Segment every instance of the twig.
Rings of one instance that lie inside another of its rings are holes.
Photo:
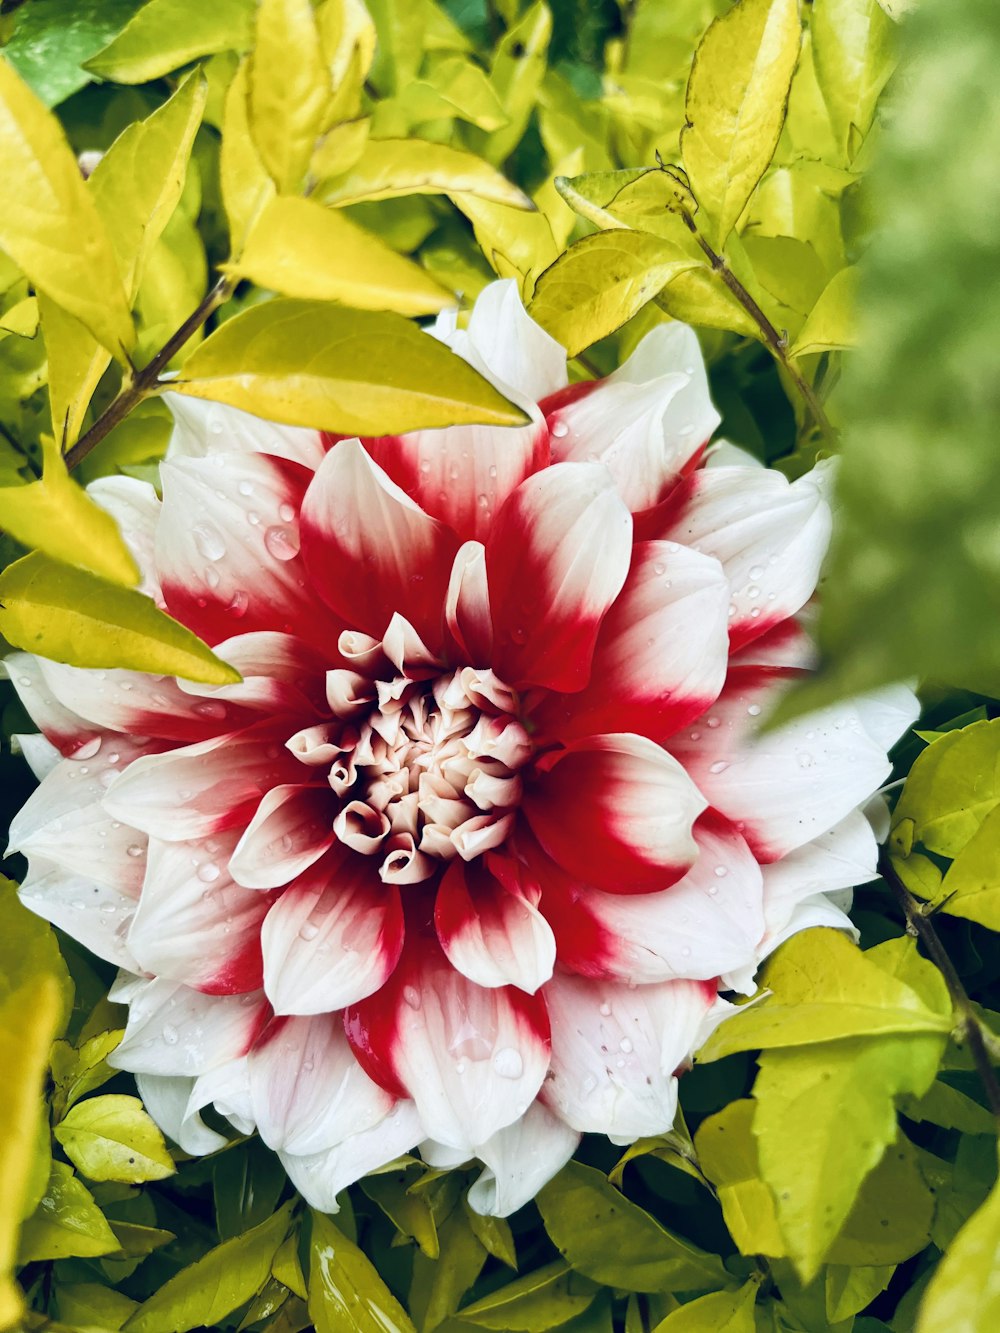
[[[159,376],[173,358],[207,320],[231,296],[235,284],[231,278],[222,278],[211,288],[196,308],[154,356],[146,366],[127,377],[118,395],[102,415],[65,455],[67,469],[72,470],[118,425],[122,422],[139,403],[159,387]]]
[[[955,967],[929,917],[895,872],[887,855],[882,855],[879,867],[880,873],[892,891],[905,917],[909,929],[923,944],[930,958],[942,973],[967,1044],[993,1115],[1000,1121],[1000,1084],[990,1055],[981,1020],[975,1011]]]

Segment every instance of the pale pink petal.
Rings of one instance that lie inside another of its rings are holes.
[[[168,611],[213,645],[238,633],[266,630],[297,634],[315,644],[334,646],[342,625],[329,614],[309,584],[300,550],[299,511],[311,474],[299,465],[260,454],[220,455],[198,459],[182,458],[162,464],[163,504],[156,537],[156,562]]]
[[[673,979],[708,980],[754,961],[764,930],[763,888],[761,870],[741,836],[725,821],[708,811],[693,827],[699,852],[697,861],[683,878],[666,890],[647,894],[609,894],[580,885],[572,892],[544,898],[543,907],[556,933],[560,961],[574,971],[593,978],[608,978],[636,985]]]
[[[484,663],[491,660],[493,645],[493,633],[485,559],[485,549],[480,542],[464,543],[455,556],[446,597],[445,614],[448,627],[453,639],[470,663]]]
[[[259,990],[263,980],[260,928],[274,895],[249,891],[233,881],[225,866],[239,834],[235,830],[194,842],[166,842],[150,839],[148,861],[140,902],[129,933],[129,945],[141,969],[211,994],[233,994]]]
[[[679,763],[646,737],[624,734],[592,737],[572,742],[565,750],[552,752],[536,764],[537,776],[525,793],[523,809],[532,830],[547,853],[564,869],[588,884],[616,893],[647,892],[668,887],[686,872],[698,855],[691,828],[708,803]]]
[[[87,486],[88,496],[115,519],[125,543],[139,567],[142,578],[139,590],[159,602],[162,596],[155,564],[155,536],[160,514],[161,503],[153,486],[146,482],[122,475],[98,478]]]
[[[197,1112],[189,1112],[188,1107],[195,1081],[192,1077],[146,1074],[138,1074],[136,1078],[137,1089],[147,1111],[166,1134],[186,1152],[193,1155],[206,1155],[226,1146],[227,1138],[208,1127]]]
[[[309,1205],[325,1213],[338,1213],[340,1206],[337,1196],[360,1178],[379,1169],[410,1151],[424,1135],[414,1102],[406,1100],[396,1102],[384,1118],[372,1127],[351,1135],[326,1152],[301,1157],[281,1150],[279,1156],[293,1184]]]
[[[761,718],[766,716],[795,673],[784,674],[767,668],[733,668],[724,690],[706,717],[668,742],[671,752],[678,757],[713,807],[737,825],[760,862],[773,862],[828,830],[872,794],[886,778],[891,768],[883,747],[870,737],[855,706],[850,701],[817,711],[775,730],[755,735]]]
[[[270,1014],[262,992],[230,996],[209,996],[167,979],[156,978],[130,998],[128,1020],[123,1041],[107,1060],[113,1067],[137,1073],[194,1076],[204,1074],[247,1053]]]
[[[129,970],[136,970],[136,963],[127,945],[128,929],[136,907],[135,899],[117,889],[83,877],[38,856],[32,856],[27,877],[19,888],[18,895],[23,904],[36,914],[61,929],[100,958]]]
[[[729,585],[718,561],[671,542],[653,541],[636,544],[626,585],[604,619],[597,641],[590,683],[576,695],[549,695],[531,719],[544,735],[561,741],[609,732],[632,732],[660,741],[704,712],[716,699],[725,680],[728,654]]]
[[[454,967],[478,986],[493,987],[511,985],[533,994],[551,976],[555,960],[555,941],[551,928],[537,908],[537,890],[533,896],[521,882],[516,863],[499,857],[486,857],[466,864],[456,859],[446,872],[436,895],[435,923],[442,948]],[[491,869],[504,872],[504,883],[492,873]]]
[[[293,782],[302,775],[302,767],[272,735],[268,724],[264,724],[161,754],[146,755],[134,761],[109,789],[104,804],[110,815],[167,841],[189,840],[213,835],[225,829],[249,824],[263,792],[280,783]]]
[[[722,467],[698,471],[687,482],[672,514],[658,535],[675,540],[719,559],[730,582],[733,609],[730,630],[734,651],[798,611],[814,591],[830,535],[831,515],[824,493],[824,472],[817,468],[791,483],[779,472],[761,468]]]
[[[494,631],[493,667],[508,684],[519,686],[532,684],[560,690],[582,689],[589,678],[594,647],[602,619],[624,584],[631,555],[632,523],[606,469],[595,463],[555,465],[529,478],[513,493],[498,517],[485,551]]]
[[[511,987],[481,988],[454,970],[429,941],[417,941],[383,990],[345,1013],[346,1032],[362,1065],[378,1083],[399,1095],[408,1095],[415,1101],[426,1136],[452,1147],[470,1149],[520,1117],[538,1092],[548,1065],[547,1019],[542,1001]]]
[[[248,1056],[249,1084],[252,1115],[262,1139],[271,1148],[300,1156],[322,1152],[380,1122],[392,1107],[394,1099],[365,1075],[349,1046],[338,1015],[326,1013],[318,1016],[275,1018]]]
[[[395,612],[405,617],[428,646],[435,649],[441,642],[444,603],[452,562],[459,543],[454,533],[424,512],[370,457],[358,440],[343,440],[332,448],[309,487],[302,509],[303,552],[313,585],[310,596],[317,594],[352,627],[382,638]]]
[[[282,893],[264,921],[261,937],[264,956],[264,988],[277,1014],[308,1015],[336,1010],[366,997],[383,985],[397,963],[403,940],[403,920],[398,888],[379,882],[375,865],[367,858],[334,852],[319,862]]]
[[[552,1063],[543,1096],[545,1103],[574,1130],[607,1134],[616,1142],[631,1142],[638,1138],[665,1133],[672,1126],[677,1102],[676,1070],[688,1059],[715,1000],[715,986],[707,982],[669,981],[632,988],[622,983],[597,983],[566,973],[557,973],[544,991],[552,1025]]]
[[[477,1155],[484,1163],[485,1169],[469,1189],[468,1202],[472,1209],[481,1215],[507,1217],[532,1200],[538,1192],[569,1161],[581,1137],[537,1100],[517,1121],[501,1130],[477,1149]]]
[[[273,889],[286,884],[317,861],[334,842],[333,823],[335,799],[327,782],[321,786],[281,785],[273,787],[265,793],[250,823],[237,844],[229,862],[229,871],[235,881],[248,889]]]
[[[42,660],[29,653],[12,652],[0,663],[0,673],[9,679],[23,707],[48,740],[64,755],[73,754],[77,749],[89,745],[100,733],[100,728],[57,699],[42,671]]]
[[[224,404],[168,392],[161,396],[174,418],[174,427],[168,451],[168,458],[201,458],[214,453],[267,454],[298,463],[314,470],[324,458],[325,450],[320,433],[314,430],[268,422],[243,411]]]
[[[244,713],[247,722],[254,721],[250,713],[285,714],[291,719],[314,720],[315,714],[327,712],[325,681],[332,664],[340,660],[337,650],[328,645],[321,650],[292,635],[271,631],[259,631],[239,635],[215,645],[215,654],[237,669],[243,678],[239,683],[219,686],[178,679],[178,687],[185,694],[196,696],[211,705],[211,711],[204,702],[205,715],[217,718],[216,731],[223,729],[218,724],[225,716]],[[219,703],[227,705],[226,709],[219,709]]]

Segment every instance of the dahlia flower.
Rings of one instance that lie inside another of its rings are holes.
[[[14,821],[11,844],[30,858],[22,901],[122,971],[112,994],[130,1010],[116,1065],[134,1072],[151,1113],[186,1151],[207,1152],[225,1141],[199,1115],[210,1103],[241,1132],[259,1131],[310,1203],[330,1211],[347,1183],[415,1148],[436,1167],[480,1160],[472,1205],[503,1216],[533,1196],[591,1131],[623,1144],[672,1126],[679,1071],[728,1006],[719,991],[751,991],[758,961],[788,934],[817,923],[849,928],[843,892],[873,876],[877,845],[862,806],[888,775],[887,749],[913,716],[913,697],[902,689],[842,705],[757,737],[773,695],[811,664],[810,642],[797,617],[813,593],[831,522],[820,469],[792,483],[725,446],[705,453],[717,423],[695,334],[677,323],[656,327],[611,377],[568,386],[564,351],[525,314],[513,282],[496,282],[481,295],[464,330],[452,316],[431,330],[531,414],[524,428],[459,427],[361,441],[269,424],[220,405],[172,396],[176,424],[161,489],[121,476],[95,482],[90,494],[117,519],[144,572],[146,591],[242,673],[243,683],[219,688],[123,670],[85,670],[18,653],[8,673],[42,734],[21,741],[42,782]]]

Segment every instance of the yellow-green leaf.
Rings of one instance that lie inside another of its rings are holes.
[[[697,49],[687,88],[685,108],[687,122],[681,134],[682,160],[700,209],[699,225],[715,249],[720,251],[772,159],[783,125],[791,79],[799,53],[801,34],[798,0],[738,0],[734,7],[712,23]]]
[[[1000,805],[991,811],[948,870],[941,884],[939,892],[941,911],[977,922],[995,931],[1000,931]]]
[[[248,114],[249,67],[245,61],[239,68],[230,85],[225,99],[220,152],[220,180],[222,197],[229,225],[231,253],[236,258],[241,253],[248,231],[266,204],[274,197],[276,188],[262,161],[250,132]]]
[[[735,1291],[714,1292],[687,1303],[667,1315],[654,1329],[652,1333],[708,1333],[754,1333],[755,1327],[754,1307],[761,1279],[757,1275]]]
[[[696,267],[698,261],[680,252],[675,246],[651,234],[623,229],[597,233],[576,243],[539,278],[530,307],[531,316],[566,348],[571,357],[617,329],[635,314],[679,274]]]
[[[75,1257],[91,1258],[114,1253],[120,1249],[118,1240],[90,1193],[65,1163],[53,1161],[48,1186],[39,1206],[22,1228],[18,1253],[19,1262]]]
[[[466,363],[408,321],[395,314],[342,310],[329,303],[279,298],[251,308],[223,323],[185,363],[182,378],[171,383],[171,389],[193,396],[225,402],[271,420],[352,435],[377,435],[474,422],[498,425],[523,425],[527,418]]]
[[[233,1311],[251,1299],[269,1279],[273,1258],[290,1230],[292,1205],[289,1201],[270,1218],[247,1232],[216,1247],[171,1278],[135,1311],[124,1327],[128,1333],[182,1333],[197,1326],[213,1327]]]
[[[317,197],[327,204],[340,205],[391,198],[412,194],[449,194],[461,192],[497,203],[523,209],[532,209],[531,200],[487,162],[471,153],[450,146],[413,139],[385,139],[370,141],[361,159],[343,175],[322,181],[317,190]],[[313,171],[322,171],[325,149],[321,148],[313,164]]]
[[[789,353],[793,358],[830,350],[851,347],[858,341],[854,315],[857,284],[857,270],[851,267],[842,270],[833,277],[824,289],[809,315]]]
[[[175,1167],[160,1130],[145,1111],[140,1100],[135,1097],[113,1094],[90,1098],[73,1106],[54,1130],[55,1137],[79,1171],[91,1180],[133,1183],[161,1179],[174,1173]]]
[[[134,331],[111,242],[57,119],[18,76],[8,62],[0,56],[0,178],[8,182],[8,193],[0,212],[0,244],[35,286],[83,323],[106,348],[118,357],[134,345]]]
[[[894,26],[876,0],[814,0],[810,20],[813,54],[816,76],[845,166],[851,163],[870,128],[879,96],[894,68],[895,33]]]
[[[98,1283],[60,1283],[57,1288],[56,1299],[59,1318],[69,1325],[113,1331],[118,1330],[137,1307],[137,1303],[122,1292]]]
[[[491,161],[501,163],[511,154],[521,140],[538,100],[538,96],[546,69],[546,61],[552,30],[552,12],[544,0],[536,0],[506,32],[498,46],[492,62],[491,81],[499,99],[508,123],[490,135],[485,151]]]
[[[502,1333],[541,1333],[583,1312],[591,1306],[598,1291],[596,1284],[570,1269],[564,1261],[558,1260],[504,1285],[460,1310],[461,1322]]]
[[[747,1255],[760,1254],[778,1259],[786,1254],[786,1247],[778,1227],[773,1197],[760,1175],[757,1146],[752,1136],[752,1125],[755,1107],[750,1099],[738,1099],[719,1112],[703,1121],[695,1136],[698,1159],[705,1174],[716,1188],[726,1225],[740,1252]]]
[[[331,93],[328,73],[322,59],[319,38],[310,0],[261,0],[257,13],[255,48],[250,67],[249,99],[251,131],[262,160],[281,192],[295,192],[302,182],[322,124],[324,110]]]
[[[113,242],[127,295],[134,301],[149,253],[169,221],[181,197],[194,138],[202,118],[208,86],[201,74],[188,75],[174,95],[147,118],[129,125],[99,162],[90,179],[90,189]]]
[[[158,609],[153,601],[138,592],[112,584],[86,571],[56,562],[37,551],[8,566],[0,576],[0,632],[12,645],[81,667],[125,667],[158,674],[169,674],[216,685],[239,683],[239,673],[216,657],[193,633]]]
[[[101,77],[128,84],[141,83],[160,77],[201,56],[228,50],[244,51],[250,46],[255,0],[212,0],[211,4],[193,6],[186,0],[149,0],[111,43],[85,63],[85,68]]]
[[[989,813],[1000,805],[1000,719],[974,722],[967,727],[947,732],[921,752],[914,763],[893,814],[890,847],[894,856],[904,860],[918,843],[937,855],[956,858],[971,839]]]
[[[1000,1265],[996,1262],[1000,1248],[1000,1181],[986,1200],[960,1231],[934,1273],[919,1309],[915,1333],[990,1333],[1000,1322]]]
[[[359,117],[335,124],[321,139],[310,164],[310,175],[321,182],[340,176],[350,171],[360,160],[368,144],[371,125],[371,117]],[[325,187],[321,184],[313,196],[326,200]]]
[[[76,442],[80,434],[89,403],[111,359],[111,355],[83,324],[42,293],[38,293],[39,309],[48,362],[48,387],[53,428],[61,444],[67,449]]]
[[[267,204],[252,227],[237,263],[225,267],[228,273],[251,279],[261,287],[304,299],[335,300],[358,309],[392,311],[408,316],[434,313],[455,302],[455,296],[439,285],[422,267],[389,248],[382,240],[339,213],[309,199],[278,195]]]
[[[124,1029],[116,1029],[98,1033],[85,1040],[78,1050],[67,1041],[54,1042],[51,1055],[52,1075],[55,1085],[53,1100],[53,1113],[58,1119],[81,1097],[105,1083],[118,1072],[107,1065],[107,1057],[120,1043]]]
[[[0,1088],[0,1329],[15,1325],[23,1308],[20,1293],[12,1277],[17,1254],[18,1228],[30,1182],[41,1104],[41,1095],[50,1044],[56,1034],[61,1005],[58,985],[53,976],[43,973],[0,1002],[0,1067],[4,1071]]]
[[[317,1333],[342,1333],[348,1329],[356,1333],[415,1333],[413,1323],[383,1281],[369,1258],[325,1216],[314,1212],[308,1294],[309,1313]]]
[[[69,476],[59,449],[49,437],[43,439],[44,471],[41,479],[23,486],[0,488],[0,525],[24,545],[38,548],[53,558],[83,567],[112,581],[132,586],[139,581],[139,572],[113,518],[98,506]]]
[[[474,194],[457,191],[451,196],[454,203],[472,223],[477,243],[490,265],[500,277],[513,277],[517,279],[524,299],[530,297],[538,274],[555,260],[559,253],[550,225],[544,214],[493,202]]]

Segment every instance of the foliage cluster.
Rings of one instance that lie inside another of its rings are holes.
[[[136,569],[114,525],[75,482],[118,471],[152,479],[170,428],[162,390],[222,400],[277,420],[368,435],[460,421],[520,422],[519,411],[412,321],[474,296],[495,273],[516,278],[534,316],[567,346],[580,379],[612,368],[654,322],[678,317],[699,329],[726,438],[794,476],[843,443],[840,536],[831,560],[820,631],[825,667],[789,710],[913,673],[925,680],[923,727],[900,745],[883,877],[858,893],[859,946],[828,930],[793,938],[766,967],[763,998],[718,1031],[682,1082],[683,1115],[672,1133],[621,1152],[594,1141],[510,1223],[479,1218],[465,1202],[469,1173],[435,1171],[406,1158],[345,1194],[336,1218],[308,1213],[259,1141],[240,1139],[202,1161],[170,1148],[108,1056],[120,1039],[123,1011],[108,1000],[109,971],[25,911],[5,882],[0,914],[0,1328],[176,1330],[564,1330],[569,1333],[985,1331],[1000,1315],[996,1060],[1000,1051],[1000,750],[995,398],[989,343],[997,272],[996,175],[983,160],[999,119],[1000,23],[991,0],[953,0],[906,15],[903,0],[497,0],[212,0],[6,0],[0,9],[0,559],[0,631],[9,643],[87,667],[127,666],[224,684],[232,669],[135,589]],[[6,741],[0,776],[9,815],[31,783]],[[29,729],[4,684],[3,736]]]

